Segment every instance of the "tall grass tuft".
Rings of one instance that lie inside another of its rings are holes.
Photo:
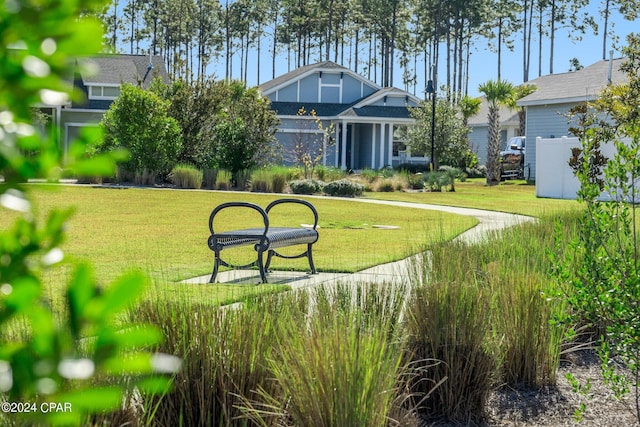
[[[486,400],[494,385],[496,361],[488,344],[490,336],[490,300],[485,291],[471,283],[461,282],[438,282],[415,287],[407,312],[408,353],[409,362],[416,375],[411,381],[409,389],[417,403],[418,411],[429,419],[441,419],[458,422],[478,421],[484,415]]]
[[[211,189],[215,189],[216,187],[216,182],[218,171],[215,169],[213,169],[208,168],[203,170],[203,184],[204,188]]]
[[[283,193],[286,186],[287,178],[287,172],[281,168],[264,168],[262,169],[258,169],[253,172],[251,176],[251,190],[255,192],[274,193]]]
[[[344,178],[347,176],[347,172],[339,168],[322,166],[318,166],[315,170],[315,174],[317,179],[321,181],[328,182],[339,180]]]
[[[511,271],[506,273],[489,272],[490,289],[494,290],[495,299],[494,320],[496,326],[497,338],[500,343],[501,371],[504,383],[511,385],[523,385],[527,387],[537,387],[555,384],[560,358],[560,352],[565,329],[561,324],[554,323],[553,319],[565,309],[563,301],[544,289],[545,280],[537,274],[516,272]]]
[[[203,181],[203,172],[193,166],[184,164],[179,164],[174,167],[169,175],[169,179],[177,188],[186,189],[200,189]]]
[[[231,189],[232,174],[228,171],[224,170],[218,170],[217,172],[215,184],[217,190],[227,190]]]
[[[494,341],[499,344],[496,354],[500,364],[499,373],[502,381],[511,386],[537,387],[555,384],[565,326],[555,322],[564,312],[566,308],[550,275],[553,268],[549,255],[554,249],[557,223],[562,224],[562,233],[568,240],[576,230],[576,214],[568,214],[558,221],[552,216],[541,217],[536,223],[522,224],[495,234],[490,238],[474,245],[457,242],[445,243],[431,247],[431,269],[424,275],[434,282],[449,282],[475,284],[482,287],[485,297],[490,298]]]
[[[166,396],[146,398],[144,404],[147,424],[157,426],[232,425],[235,418],[242,415],[238,408],[243,398],[253,398],[253,392],[260,387],[269,387],[271,375],[263,362],[270,352],[270,347],[276,338],[272,332],[273,319],[269,310],[218,309],[204,304],[171,303],[160,300],[143,304],[135,311],[136,318],[160,327],[165,338],[160,351],[179,356],[183,359],[183,368],[174,379],[172,390]]]
[[[262,391],[262,402],[247,402],[246,412],[258,425],[272,425],[274,416],[276,425],[323,426],[386,426],[392,414],[400,414],[398,398],[402,344],[397,326],[406,290],[390,287],[370,288],[366,286],[339,286],[335,288],[322,288],[315,293],[309,305],[310,312],[305,323],[280,322],[280,333],[269,365],[282,396]]]

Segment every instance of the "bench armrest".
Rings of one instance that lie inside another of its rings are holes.
[[[313,213],[314,219],[313,229],[316,230],[318,223],[318,214],[314,206],[310,202],[303,200],[299,199],[287,198],[279,199],[272,202],[266,207],[265,211],[267,215],[274,206],[285,203],[295,203],[304,205],[308,207],[311,211]]]
[[[255,204],[247,202],[229,202],[218,205],[211,213],[209,220],[209,227],[211,235],[213,236],[215,235],[214,226],[214,218],[218,212],[224,209],[232,207],[240,207],[253,209],[257,211],[261,216],[263,220],[264,226],[264,230],[262,234],[264,236],[266,235],[269,227],[269,220],[266,212],[259,206]],[[238,228],[244,228],[243,226]]]

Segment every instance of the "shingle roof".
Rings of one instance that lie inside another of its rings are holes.
[[[354,115],[360,117],[394,118],[410,119],[411,118],[409,110],[407,107],[390,106],[366,106],[358,108],[352,108],[344,114],[347,115]]]
[[[283,84],[299,77],[314,70],[335,70],[347,73],[352,73],[352,71],[345,67],[331,61],[325,61],[300,67],[292,71],[282,75],[274,79],[264,83],[259,86],[260,91],[264,93]]]
[[[618,84],[626,82],[626,75],[618,69],[625,59],[619,58],[612,61],[602,60],[580,70],[573,72],[543,76],[528,82],[539,87],[537,91],[519,100],[516,105],[525,106],[564,103],[571,103],[595,99],[599,93],[608,83],[609,68],[611,64],[611,83]]]
[[[354,104],[322,103],[287,102],[271,102],[271,108],[280,116],[295,116],[301,107],[304,107],[307,112],[315,110],[317,116],[322,117],[335,117]]]
[[[480,97],[481,101],[479,112],[468,119],[468,126],[484,126],[488,125],[488,120],[489,104],[486,100],[485,96]],[[516,111],[502,104],[499,111],[500,121],[500,125],[519,125],[519,119]]]
[[[139,84],[146,88],[156,76],[160,76],[165,83],[169,83],[169,79],[162,56],[136,55],[99,55],[94,57],[82,59],[80,62],[87,65],[80,74],[84,85],[101,84],[109,84],[118,85],[122,83]],[[150,63],[152,67],[148,75],[147,73]]]

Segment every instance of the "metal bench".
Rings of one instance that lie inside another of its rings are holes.
[[[312,245],[317,241],[319,236],[317,231],[318,215],[316,210],[312,204],[306,201],[298,199],[279,199],[270,203],[264,210],[258,205],[247,202],[232,202],[224,203],[216,207],[212,212],[209,219],[210,236],[208,240],[208,246],[215,254],[213,270],[209,283],[214,283],[220,266],[238,269],[253,267],[258,267],[262,282],[267,284],[266,272],[270,265],[273,256],[289,259],[305,257],[308,259],[312,275],[317,273],[313,262],[312,251]],[[214,223],[215,217],[220,211],[232,207],[252,208],[261,215],[264,226],[260,227],[218,232],[214,231]],[[270,227],[268,215],[272,208],[283,203],[294,203],[307,206],[313,214],[314,222],[311,227]],[[220,254],[224,249],[251,245],[257,253],[257,259],[249,264],[238,266],[231,265],[222,259]],[[297,245],[306,245],[306,250],[299,254],[291,256],[280,254],[276,249]],[[266,264],[263,260],[265,251],[267,255]]]

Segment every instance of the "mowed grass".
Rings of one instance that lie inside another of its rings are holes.
[[[130,268],[143,269],[155,281],[166,283],[207,274],[211,271],[213,256],[207,245],[209,216],[212,209],[220,203],[231,201],[249,201],[264,207],[279,196],[240,192],[189,191],[131,188],[102,188],[98,187],[33,185],[29,188],[38,208],[37,214],[42,217],[53,208],[74,207],[75,213],[68,224],[67,239],[62,248],[68,258],[90,260],[100,281],[106,283]],[[319,212],[320,240],[314,247],[315,265],[321,271],[337,271],[352,272],[382,263],[401,259],[431,243],[450,239],[476,224],[476,218],[389,206],[373,206],[356,202],[352,199],[336,200],[325,198],[312,198],[312,202]],[[261,221],[256,212],[248,209],[233,209],[220,216],[220,230],[259,226]],[[290,209],[282,205],[270,214],[273,224],[295,226],[312,222],[312,217],[302,206]],[[236,263],[250,262],[255,254],[251,247],[228,252],[229,260]],[[276,269],[309,269],[306,260],[275,260],[272,265]],[[5,229],[11,223],[9,214],[0,217],[0,226]],[[66,280],[58,274],[68,274],[64,270],[48,279],[57,284]],[[374,228],[373,225],[396,225],[398,229],[389,230]]]
[[[366,193],[367,198],[402,201],[409,202],[453,206],[482,209],[540,217],[544,215],[576,209],[580,209],[580,205],[577,201],[545,198],[537,198],[535,192],[535,186],[520,180],[506,181],[496,186],[488,187],[484,179],[475,179],[455,184],[456,192],[407,192],[379,193]]]

